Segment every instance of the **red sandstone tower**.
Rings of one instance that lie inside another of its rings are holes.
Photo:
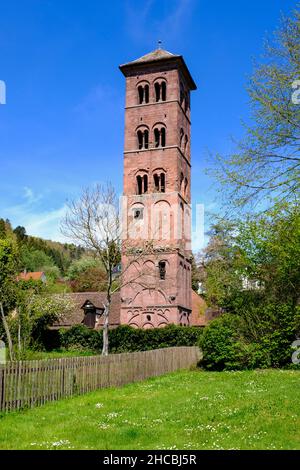
[[[144,328],[161,327],[171,323],[184,325],[188,325],[191,311],[191,249],[190,245],[191,231],[190,208],[191,188],[190,121],[190,91],[197,89],[182,56],[172,54],[160,48],[138,59],[119,67],[126,79],[124,179],[123,235],[125,233],[122,252],[123,286],[121,290],[121,323]],[[149,249],[144,248],[148,240]]]

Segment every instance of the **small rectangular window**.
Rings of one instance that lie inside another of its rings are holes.
[[[159,272],[160,278],[161,280],[165,280],[166,274],[166,262],[162,261],[160,261],[159,264]]]

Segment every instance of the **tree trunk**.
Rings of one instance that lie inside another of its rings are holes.
[[[103,342],[102,355],[107,356],[109,351],[109,341],[108,336],[109,322],[110,304],[110,300],[106,303],[105,307],[103,315],[104,315],[103,334]]]
[[[5,331],[9,349],[9,353],[10,359],[12,362],[14,359],[13,345],[11,336],[8,324],[5,316],[2,302],[0,302],[0,308],[1,316],[3,324]]]

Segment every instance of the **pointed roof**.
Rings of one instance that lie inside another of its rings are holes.
[[[157,60],[168,59],[171,57],[181,57],[179,56],[171,53],[163,49],[159,48],[155,50],[147,54],[146,54],[139,58],[125,65],[133,64],[149,62],[155,61]]]
[[[128,72],[134,69],[142,70],[140,68],[150,65],[157,65],[163,62],[167,63],[174,62],[177,66],[177,67],[181,68],[184,74],[188,81],[191,90],[195,90],[197,88],[195,83],[188,69],[182,56],[174,54],[170,52],[160,48],[148,53],[137,59],[119,66],[120,69],[125,76],[127,76]]]

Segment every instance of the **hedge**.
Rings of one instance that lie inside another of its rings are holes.
[[[125,325],[109,330],[109,352],[114,353],[141,351],[176,346],[193,346],[198,344],[202,329],[195,327],[183,327],[172,325],[163,328],[145,329],[137,329]],[[98,353],[102,350],[102,330],[92,330],[80,324],[69,329],[60,329],[56,341],[55,348],[92,350]]]

